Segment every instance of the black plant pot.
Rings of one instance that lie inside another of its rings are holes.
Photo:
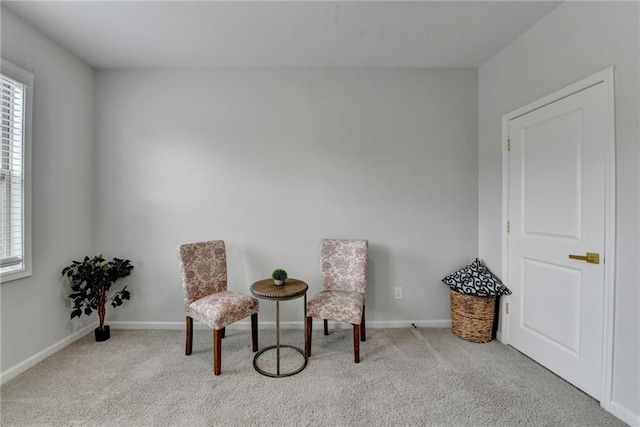
[[[102,330],[98,327],[94,329],[95,336],[95,340],[98,342],[107,341],[110,337],[110,327],[111,326],[105,325],[103,330]]]

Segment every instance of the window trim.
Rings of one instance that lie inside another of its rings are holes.
[[[23,246],[24,257],[21,268],[3,272],[0,267],[0,282],[6,282],[28,277],[32,275],[32,166],[31,158],[32,152],[32,129],[33,97],[34,77],[32,73],[2,58],[0,73],[25,85],[25,109],[24,132],[23,161]]]

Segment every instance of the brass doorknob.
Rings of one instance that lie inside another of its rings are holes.
[[[579,255],[569,254],[569,259],[583,260],[589,263],[598,264],[599,264],[599,253],[593,253],[587,252],[585,256]]]

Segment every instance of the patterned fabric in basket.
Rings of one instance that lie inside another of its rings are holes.
[[[511,292],[499,279],[490,272],[477,257],[474,262],[449,275],[442,279],[442,282],[446,284],[453,290],[464,294],[484,297],[491,296],[497,296],[505,294],[509,295]]]

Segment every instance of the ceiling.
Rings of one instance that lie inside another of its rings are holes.
[[[385,67],[476,68],[512,41],[560,4],[560,2],[534,1],[244,1],[3,1],[2,4],[95,68],[288,67]]]

